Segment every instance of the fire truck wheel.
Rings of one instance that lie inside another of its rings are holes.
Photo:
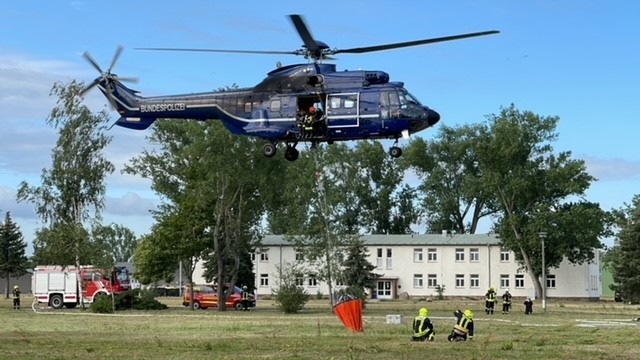
[[[194,301],[193,304],[193,309],[196,310],[200,309],[201,307],[199,302],[198,301]]]
[[[244,309],[242,302],[236,302],[234,305],[235,310],[239,311]]]
[[[52,295],[50,299],[50,304],[52,308],[56,309],[60,309],[62,308],[64,304],[62,296],[58,294],[54,294],[56,295]]]

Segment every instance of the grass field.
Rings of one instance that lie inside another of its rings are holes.
[[[57,311],[43,309],[37,313],[30,308],[31,299],[24,297],[22,311],[11,310],[11,299],[0,299],[0,359],[7,359],[465,359],[640,359],[640,323],[630,320],[640,314],[638,305],[623,305],[610,302],[549,302],[547,314],[540,313],[540,303],[534,304],[534,315],[524,316],[520,299],[515,301],[515,308],[510,315],[484,315],[484,301],[461,302],[457,300],[428,302],[396,301],[369,303],[364,311],[365,332],[351,334],[330,311],[326,300],[312,300],[301,314],[282,315],[269,300],[260,301],[256,311],[246,312],[205,310],[193,311],[183,308],[177,298],[162,299],[171,309],[157,312],[126,311],[113,315],[96,315],[80,309]],[[475,311],[476,337],[465,343],[450,343],[445,339],[453,325],[452,310],[468,308]],[[432,343],[410,343],[410,323],[420,307],[426,306],[436,329],[436,340]],[[386,325],[386,314],[403,314],[404,322],[400,325]]]

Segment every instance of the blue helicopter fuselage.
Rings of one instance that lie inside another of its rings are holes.
[[[231,133],[259,137],[275,143],[304,141],[327,142],[366,139],[398,138],[418,132],[437,123],[440,117],[438,113],[423,105],[406,90],[401,82],[390,82],[388,73],[381,71],[336,71],[335,65],[312,63],[281,67],[271,71],[265,79],[253,88],[153,97],[142,97],[118,81],[99,82],[98,86],[104,94],[111,98],[114,105],[121,116],[116,125],[134,129],[147,129],[156,119],[220,120]],[[301,114],[312,106],[319,108],[324,114],[321,119],[324,131],[321,135],[308,138],[300,138],[299,122]]]

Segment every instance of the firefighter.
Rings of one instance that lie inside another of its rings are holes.
[[[310,106],[308,114],[304,117],[303,126],[303,131],[304,137],[309,138],[307,137],[312,137],[314,132],[314,125],[316,117],[316,109],[314,106]]]
[[[510,293],[508,288],[507,288],[502,296],[503,305],[502,306],[502,313],[504,314],[508,314],[511,306],[512,296]]]
[[[413,326],[413,332],[412,341],[433,341],[435,333],[432,324],[427,316],[429,311],[425,308],[420,308],[418,316],[414,317]]]
[[[246,285],[242,287],[242,299],[243,311],[249,311],[249,300],[250,298],[248,289]]]
[[[13,292],[13,309],[20,309],[20,293],[21,295],[20,289],[18,285],[14,285]]]
[[[524,301],[525,309],[525,314],[528,315],[532,314],[533,308],[533,302],[531,298],[529,297]]]
[[[495,289],[492,285],[487,292],[485,296],[486,301],[485,304],[486,305],[485,310],[486,314],[493,314],[496,301],[496,294]]]
[[[467,338],[472,339],[474,335],[473,313],[469,308],[463,312],[459,310],[454,311],[454,315],[456,318],[456,323],[451,333],[448,337],[448,341],[466,341]]]

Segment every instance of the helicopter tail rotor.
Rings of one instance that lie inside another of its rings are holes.
[[[100,76],[95,79],[79,92],[78,96],[82,96],[90,90],[98,85],[102,85],[104,90],[105,91],[109,102],[113,108],[116,108],[116,100],[113,94],[112,84],[119,82],[138,82],[138,77],[121,77],[111,72],[122,52],[124,48],[122,46],[118,46],[108,69],[104,72],[102,69],[88,51],[85,51],[82,56],[86,60],[100,73]]]

